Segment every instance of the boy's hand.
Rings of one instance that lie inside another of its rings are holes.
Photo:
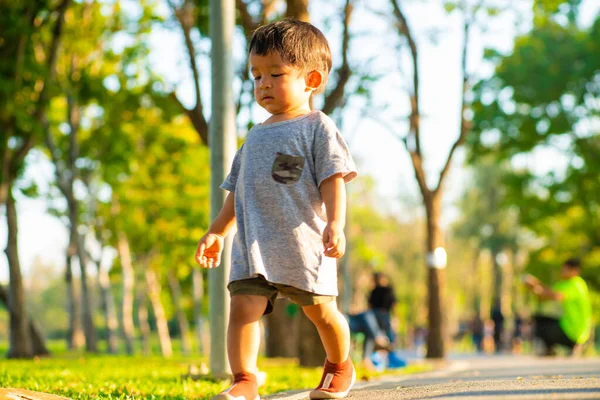
[[[218,234],[209,232],[202,237],[199,242],[196,253],[196,262],[204,268],[215,268],[219,266],[221,261],[221,254],[224,243],[224,237]]]
[[[326,227],[323,233],[323,241],[325,250],[324,255],[328,257],[339,258],[343,256],[345,252],[346,241],[342,226],[338,224],[334,223],[329,223]]]
[[[524,284],[529,287],[532,288],[533,288],[536,286],[540,285],[540,281],[535,277],[533,275],[527,274],[525,275],[524,275],[522,279]]]

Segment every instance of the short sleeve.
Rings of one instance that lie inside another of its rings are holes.
[[[242,156],[243,152],[243,144],[235,154],[234,158],[230,172],[224,181],[220,186],[221,188],[230,192],[235,192],[236,185],[240,169]]]
[[[348,147],[333,121],[329,120],[324,120],[316,128],[313,148],[313,152],[315,167],[315,175],[317,183],[319,187],[324,180],[336,174],[341,173],[346,183],[352,181],[357,175],[355,164],[350,154]]]

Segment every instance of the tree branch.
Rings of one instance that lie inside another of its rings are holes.
[[[337,80],[336,87],[326,96],[323,108],[323,112],[326,114],[330,114],[343,102],[345,91],[345,87],[352,74],[352,71],[349,65],[347,54],[348,54],[349,44],[350,40],[349,27],[353,10],[352,0],[346,0],[344,12],[342,39],[342,65],[336,70]]]
[[[437,186],[434,191],[436,194],[440,189],[446,177],[449,172],[452,160],[455,152],[463,143],[470,128],[469,123],[466,119],[465,114],[468,107],[466,100],[466,95],[469,87],[468,83],[469,77],[467,71],[468,46],[471,22],[469,20],[465,20],[464,27],[464,39],[462,49],[461,70],[463,77],[462,83],[461,104],[460,131],[459,136],[451,148],[444,166],[440,174]]]
[[[48,92],[50,84],[54,79],[56,74],[56,67],[58,48],[60,44],[64,22],[64,17],[69,4],[70,0],[63,0],[57,8],[58,14],[57,21],[53,29],[51,41],[47,61],[47,67],[48,75],[41,90],[34,115],[34,119],[38,121],[43,125],[48,123],[45,113],[48,100]],[[15,176],[22,161],[34,145],[35,141],[35,136],[32,132],[25,139],[22,145],[15,153],[11,161],[10,172],[11,176]]]
[[[167,1],[181,27],[185,40],[186,48],[188,52],[190,67],[192,71],[194,79],[195,96],[196,104],[194,108],[190,110],[184,107],[182,103],[177,99],[174,92],[171,97],[175,99],[189,117],[195,129],[198,133],[202,142],[208,146],[208,124],[203,114],[203,108],[200,87],[200,76],[198,66],[196,60],[196,53],[190,32],[194,24],[193,5],[191,1],[185,0],[183,6],[179,8],[170,0]]]
[[[268,21],[268,16],[274,11],[276,6],[277,6],[278,1],[276,0],[262,0],[262,9],[260,25],[265,25]]]
[[[254,19],[248,10],[247,5],[243,0],[236,0],[236,7],[240,15],[240,22],[246,38],[249,38],[252,33],[258,26]]]
[[[397,21],[396,25],[399,33],[407,39],[410,49],[413,68],[413,89],[410,97],[411,109],[410,130],[415,138],[416,153],[421,158],[420,128],[420,113],[419,104],[420,82],[418,66],[418,51],[415,39],[410,29],[406,18],[398,3],[398,0],[390,0],[393,8],[393,13]]]
[[[398,4],[398,0],[390,0],[393,8],[393,14],[396,19],[396,25],[399,34],[407,39],[410,49],[412,64],[413,68],[412,93],[410,93],[411,114],[409,120],[409,136],[403,140],[404,143],[410,155],[416,179],[423,197],[426,204],[428,204],[432,193],[427,184],[426,173],[423,166],[423,160],[420,139],[420,117],[419,100],[420,82],[418,66],[418,51],[415,39],[410,29],[405,15]],[[409,145],[409,141],[411,134],[414,138],[415,142],[414,149]]]
[[[423,197],[425,198],[430,196],[431,192],[427,184],[426,179],[426,175],[423,167],[423,163],[422,156],[415,151],[410,149],[408,144],[408,140],[404,139],[403,141],[410,155],[416,179]]]
[[[26,44],[30,36],[30,30],[27,30],[25,34],[21,35],[18,40],[15,63],[15,82],[17,91],[20,87],[22,78],[25,50]],[[28,22],[28,26],[33,26],[35,21],[35,15],[33,11],[33,7],[30,2],[29,6],[25,12],[25,18]]]
[[[287,0],[287,7],[285,17],[297,19],[302,21],[309,22],[310,18],[308,8],[308,0]]]
[[[65,182],[65,172],[63,167],[61,167],[60,159],[58,155],[58,150],[50,131],[49,126],[44,126],[45,139],[45,143],[50,153],[50,156],[55,168],[56,183],[62,193],[66,195],[69,189]]]

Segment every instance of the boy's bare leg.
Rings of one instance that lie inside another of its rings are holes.
[[[345,318],[338,310],[336,301],[332,301],[327,303],[315,305],[303,306],[302,308],[307,317],[313,322],[318,331],[327,355],[327,359],[332,363],[336,364],[344,362],[348,359],[350,347],[350,333],[348,324]]]
[[[257,376],[257,358],[260,342],[260,332],[259,319],[264,313],[267,302],[265,297],[250,295],[233,295],[231,301],[229,325],[227,336],[227,347],[230,364],[234,379],[230,387],[217,395],[211,400],[259,400]]]
[[[327,355],[321,380],[319,384],[310,394],[310,399],[325,399],[346,397],[355,382],[356,374],[349,356],[350,340],[350,333],[347,321],[337,308],[336,302],[332,301],[324,304],[304,306],[303,310],[307,316],[316,326],[325,349]]]
[[[260,328],[259,321],[265,310],[267,303],[267,297],[251,295],[236,295],[231,298],[229,325],[227,336],[227,341],[228,357],[233,375],[243,372],[257,373],[257,359],[260,343]]]

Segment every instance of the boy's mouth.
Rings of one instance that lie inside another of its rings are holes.
[[[263,101],[273,100],[275,98],[271,96],[265,96],[262,98],[262,102]]]

